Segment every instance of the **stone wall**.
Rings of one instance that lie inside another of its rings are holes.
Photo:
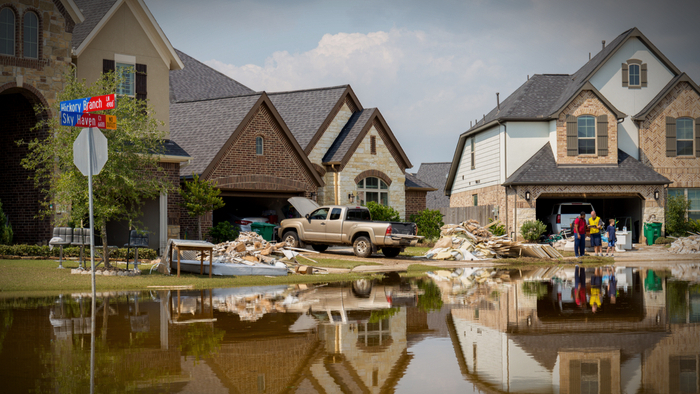
[[[308,156],[311,162],[322,165],[322,160],[324,156],[328,151],[335,140],[349,120],[353,113],[353,112],[346,101],[336,114],[311,151]]]

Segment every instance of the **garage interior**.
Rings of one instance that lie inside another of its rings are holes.
[[[303,196],[303,193],[286,193],[282,194],[278,193],[240,193],[222,192],[220,196],[224,199],[225,206],[213,212],[213,224],[215,225],[223,221],[228,221],[233,224],[235,220],[247,217],[266,217],[270,218],[270,223],[276,224],[291,214],[294,215],[296,211],[290,210],[291,206],[287,200],[288,198],[296,196]],[[275,211],[274,215],[269,211]]]
[[[596,211],[597,215],[607,222],[608,218],[616,218],[619,222],[617,226],[619,230],[626,225],[628,229],[632,231],[632,241],[638,244],[641,231],[643,199],[638,194],[620,195],[614,196],[616,197],[588,195],[583,196],[573,197],[570,196],[562,197],[542,195],[536,201],[536,218],[546,224],[555,204],[559,203],[586,202],[591,204]]]

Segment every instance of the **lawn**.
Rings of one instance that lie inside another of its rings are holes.
[[[412,247],[406,247],[404,251],[399,255],[401,256],[423,256],[433,247],[421,246],[416,246]]]
[[[366,261],[351,260],[331,259],[326,259],[322,258],[318,259],[313,259],[318,263],[314,263],[314,262],[297,256],[297,260],[299,263],[306,264],[316,267],[337,268],[351,269],[358,266],[377,266],[382,264]]]

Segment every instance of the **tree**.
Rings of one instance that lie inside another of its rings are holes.
[[[185,208],[188,214],[193,217],[197,217],[198,235],[198,239],[202,240],[201,221],[201,216],[208,212],[222,207],[225,205],[222,198],[219,196],[220,190],[216,189],[212,181],[201,180],[198,175],[193,174],[193,180],[185,183],[184,188],[179,190],[180,195],[182,198],[181,206]]]
[[[166,135],[161,123],[153,117],[153,110],[146,101],[125,96],[118,96],[115,108],[104,113],[117,116],[117,130],[101,130],[108,140],[108,160],[99,175],[93,176],[93,200],[95,228],[101,234],[105,266],[109,267],[107,223],[111,221],[125,220],[138,226],[141,209],[146,201],[157,197],[171,187],[164,169],[158,165],[158,155],[163,154]],[[50,113],[56,116],[41,119],[32,130],[48,132],[46,138],[18,142],[18,144],[27,144],[29,153],[21,162],[24,167],[32,172],[35,185],[47,196],[41,203],[39,218],[54,215],[53,205],[60,208],[68,213],[55,217],[56,225],[79,223],[87,218],[89,213],[87,177],[81,174],[73,162],[73,144],[82,128],[60,126],[60,101],[96,96],[114,93],[118,84],[122,82],[122,77],[111,72],[105,74],[93,84],[87,84],[85,80],[77,80],[72,69],[65,76],[66,83],[63,91],[58,94],[55,103],[50,108],[36,107],[37,114]]]
[[[2,203],[0,200],[0,245],[11,245],[13,237],[13,232],[12,227],[7,217],[2,209]]]

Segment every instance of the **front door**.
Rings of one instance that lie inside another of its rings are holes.
[[[311,213],[308,218],[306,223],[304,225],[305,240],[309,241],[320,242],[325,241],[326,233],[326,220],[329,212],[329,208],[319,208]]]

